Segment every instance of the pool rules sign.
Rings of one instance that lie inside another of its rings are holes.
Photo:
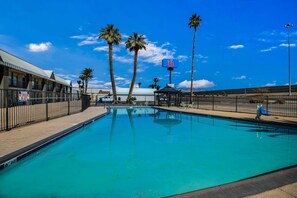
[[[21,102],[27,102],[30,98],[30,96],[29,91],[18,91],[18,101]]]

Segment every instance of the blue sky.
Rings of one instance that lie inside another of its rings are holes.
[[[154,77],[160,78],[160,85],[165,86],[168,82],[168,73],[161,65],[161,59],[166,58],[175,58],[180,60],[179,68],[174,70],[172,80],[176,87],[188,89],[190,81],[191,57],[193,30],[188,27],[188,19],[193,13],[197,13],[203,19],[197,30],[197,36],[195,56],[195,89],[209,90],[278,85],[284,85],[288,83],[288,62],[287,31],[283,26],[288,23],[296,24],[291,30],[291,84],[297,84],[297,60],[296,54],[297,32],[297,0],[291,0],[196,0],[173,1],[169,0],[127,0],[123,1],[117,0],[101,1],[97,0],[50,1],[38,0],[14,0],[6,1],[0,0],[1,5],[0,30],[0,48],[16,55],[42,68],[51,70],[67,79],[71,79],[75,83],[80,72],[87,67],[93,68],[95,77],[90,83],[90,87],[105,88],[110,87],[109,67],[106,42],[97,38],[101,28],[109,24],[114,24],[123,36],[123,41],[126,42],[127,36],[137,32],[146,36],[148,44],[146,51],[141,51],[139,55],[139,65],[136,83],[141,82],[143,87],[147,87],[151,84]],[[126,50],[123,43],[114,48],[114,70],[117,86],[128,87],[132,78],[133,60],[133,55]]]

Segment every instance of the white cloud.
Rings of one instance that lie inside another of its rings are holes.
[[[80,42],[79,41],[78,46],[91,45],[100,44],[98,43],[101,43],[96,40],[85,40]]]
[[[107,87],[111,86],[111,82],[107,82],[102,85],[107,86],[109,86]]]
[[[115,54],[114,53],[113,58],[114,60],[122,63],[133,63],[134,59],[133,61],[133,58],[124,57],[122,56],[118,56]]]
[[[68,80],[76,81],[74,80],[79,78],[79,76],[78,75],[72,74],[55,74],[62,78]]]
[[[186,73],[191,73],[193,71],[189,70],[187,71],[184,72]],[[194,70],[194,74],[196,71],[197,70]]]
[[[197,61],[200,61],[202,63],[207,63],[207,61],[208,57],[201,54],[197,54],[196,57],[197,57]]]
[[[261,52],[266,52],[273,51],[271,50],[278,48],[275,46],[265,49],[259,51]]]
[[[288,44],[284,43],[282,43],[278,46],[283,47],[288,47]],[[296,47],[296,44],[295,43],[291,43],[290,46],[291,47]]]
[[[163,44],[162,43],[161,48],[168,46],[172,45],[171,44],[170,42],[167,42]]]
[[[240,44],[241,45],[232,45],[227,48],[234,49],[239,49],[244,48],[244,45]]]
[[[207,59],[208,57],[201,54],[199,54],[197,55],[199,59]]]
[[[273,83],[268,83],[262,86],[276,86],[276,81],[271,82]]]
[[[234,77],[231,79],[238,80],[242,80],[247,78],[245,77],[247,76],[243,75],[238,77]]]
[[[122,39],[127,39],[129,36],[125,34],[122,34]]]
[[[52,43],[51,42],[47,42],[45,43],[41,43],[37,44],[31,43],[28,45],[28,48],[30,52],[43,52],[49,50],[49,49],[52,45]]]
[[[115,80],[119,81],[124,80],[126,80],[126,78],[120,77],[115,77]]]
[[[73,36],[70,36],[70,38],[75,39],[82,39],[80,40],[85,39],[89,37],[86,35],[77,35]]]
[[[107,52],[109,51],[109,47],[107,46],[101,46],[94,48],[94,51],[98,51],[98,52],[102,51]],[[117,52],[120,51],[120,48],[116,47],[113,47],[113,52]]]
[[[100,51],[98,52],[103,51],[108,52],[109,48],[108,46],[102,46],[94,48],[94,51]]]
[[[265,42],[269,42],[267,39],[263,38],[258,38],[258,41]]]
[[[82,40],[84,41],[80,41],[78,44],[78,46],[90,45],[94,45],[102,43],[104,41],[99,41],[98,39],[98,35],[96,34],[93,34],[89,35],[78,35],[72,36],[69,38],[75,39]]]
[[[139,59],[144,62],[151,63],[155,65],[161,65],[162,59],[173,59],[174,57],[175,52],[158,46],[154,43],[147,40],[148,45],[146,46],[146,50],[140,50],[139,53]]]
[[[146,71],[147,67],[137,67],[137,73],[142,73]],[[130,72],[128,73],[134,73],[134,69],[132,68],[131,67],[128,71]]]
[[[193,81],[193,88],[197,89],[198,88],[207,88],[215,86],[214,82],[203,79],[201,80],[197,80]],[[191,84],[191,81],[185,80],[181,82],[178,85],[179,88],[190,88]]]
[[[180,61],[178,62],[183,62],[187,60],[188,58],[189,57],[184,55],[180,55],[176,58]]]

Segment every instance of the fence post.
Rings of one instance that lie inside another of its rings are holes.
[[[214,112],[214,95],[212,95],[212,109]]]
[[[6,90],[6,103],[5,101],[6,109],[6,131],[10,130],[9,129],[9,117],[8,113],[9,115],[8,103],[9,101],[8,90]]]
[[[236,108],[235,112],[237,112],[238,104],[237,105],[238,101],[238,96],[236,96],[235,100],[236,98]]]
[[[84,95],[82,93],[81,100],[81,105],[82,103],[81,108],[81,112],[83,112],[84,108]]]
[[[197,95],[197,107],[199,110],[199,95]]]
[[[50,120],[49,119],[48,114],[48,97],[46,97],[46,121]]]
[[[68,95],[68,115],[70,115],[70,93],[66,94]]]

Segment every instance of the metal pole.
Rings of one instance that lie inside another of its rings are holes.
[[[288,73],[289,87],[289,96],[291,96],[291,82],[290,67],[290,28],[288,28]]]
[[[8,118],[9,120],[8,112],[9,114],[8,103],[9,101],[8,90],[6,90],[6,103],[5,101],[6,105],[6,131],[10,130],[9,129],[9,123]]]
[[[173,68],[170,67],[168,68],[169,72],[169,84],[173,83],[172,82],[172,72]]]
[[[290,67],[290,28],[294,25],[292,24],[286,24],[285,27],[286,28],[288,29],[288,79],[289,83],[288,81],[289,87],[289,96],[291,96],[291,82]]]
[[[66,94],[68,95],[68,115],[70,115],[70,93]]]
[[[48,96],[46,99],[46,121],[50,120],[49,119],[48,114]]]
[[[214,103],[215,103],[214,99],[214,95],[212,95],[212,109],[214,112]]]

